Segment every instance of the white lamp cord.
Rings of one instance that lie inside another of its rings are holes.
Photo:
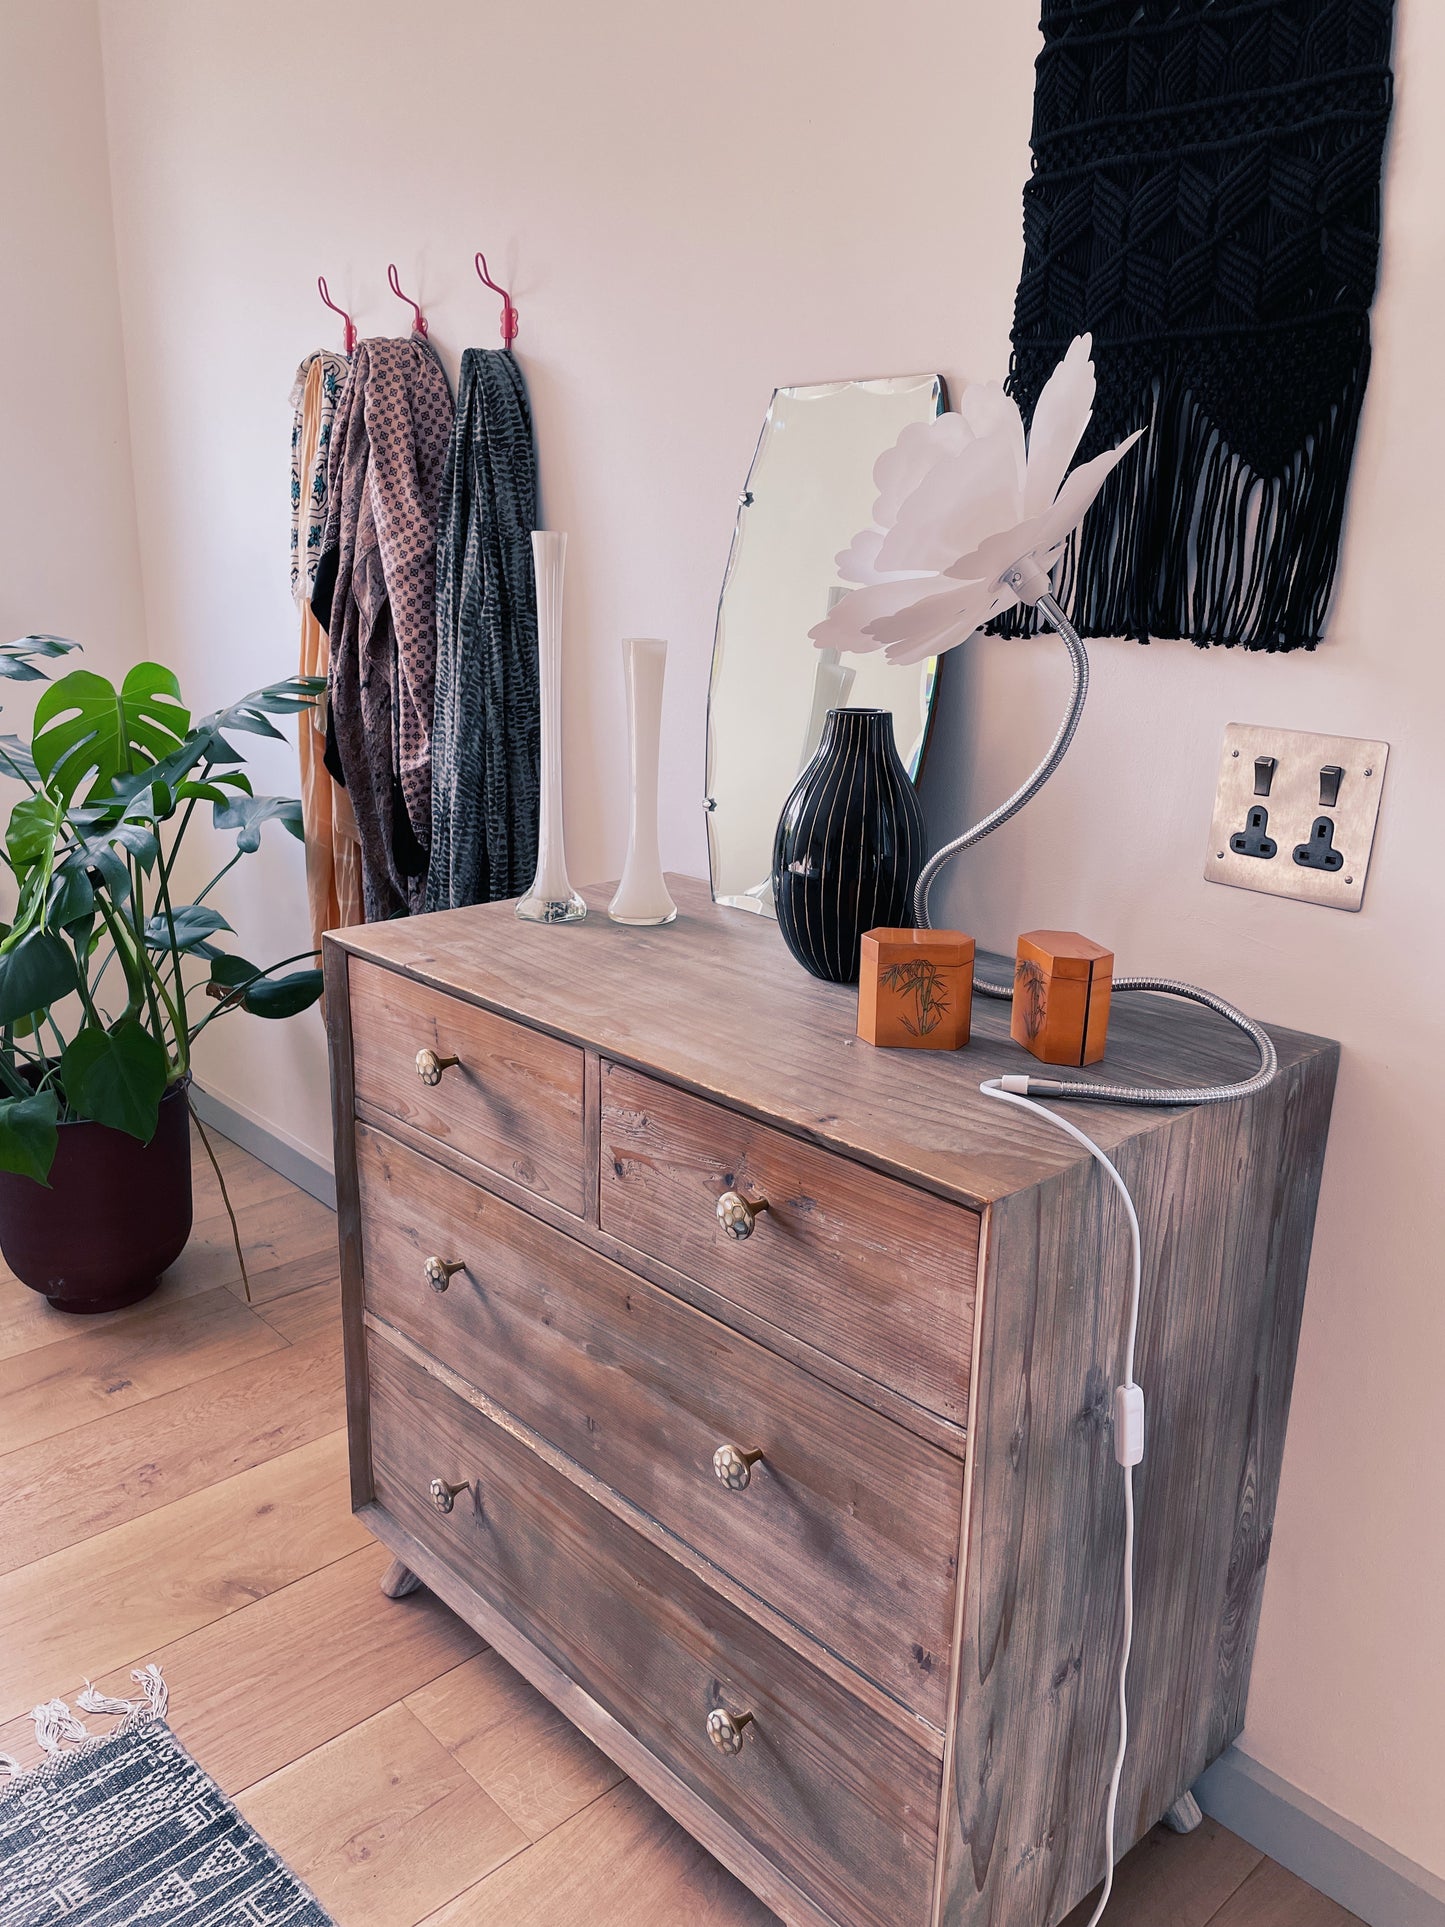
[[[1122,1469],[1125,1525],[1122,1574],[1123,1624],[1117,1686],[1118,1741],[1110,1779],[1105,1818],[1105,1869],[1103,1889],[1087,1927],[1097,1927],[1111,1896],[1114,1874],[1114,1842],[1118,1797],[1128,1741],[1127,1677],[1132,1647],[1134,1619],[1134,1550],[1135,1522],[1133,1468],[1143,1456],[1143,1394],[1133,1379],[1141,1293],[1141,1237],[1132,1196],[1114,1164],[1096,1143],[1070,1122],[1029,1097],[1004,1087],[1004,1079],[989,1079],[979,1085],[983,1094],[1034,1113],[1083,1146],[1111,1180],[1124,1206],[1130,1230],[1131,1258],[1129,1305],[1125,1344],[1123,1380],[1114,1395],[1114,1450]]]
[[[1118,1796],[1128,1743],[1127,1677],[1134,1629],[1134,1469],[1144,1450],[1144,1396],[1133,1378],[1141,1291],[1141,1240],[1136,1210],[1129,1192],[1114,1164],[1086,1133],[1035,1099],[1086,1099],[1124,1105],[1184,1105],[1225,1102],[1254,1095],[1272,1083],[1279,1069],[1275,1045],[1266,1030],[1217,994],[1177,980],[1155,977],[1115,978],[1112,992],[1143,991],[1187,1000],[1208,1008],[1239,1029],[1255,1047],[1259,1064],[1249,1077],[1206,1086],[1146,1087],[1012,1074],[986,1080],[979,1087],[985,1095],[1030,1111],[1080,1144],[1104,1171],[1123,1201],[1131,1237],[1131,1281],[1123,1379],[1114,1394],[1114,1449],[1122,1470],[1125,1527],[1122,1576],[1123,1626],[1118,1675],[1118,1742],[1110,1779],[1105,1818],[1105,1872],[1102,1893],[1087,1927],[1097,1927],[1112,1893]],[[934,854],[921,871],[914,896],[915,925],[930,928],[929,896],[939,871],[954,856],[975,845],[1017,813],[1042,788],[1062,760],[1076,732],[1088,692],[1089,664],[1082,640],[1053,596],[1038,565],[1026,557],[1005,579],[1058,632],[1069,654],[1073,673],[1069,704],[1050,748],[1031,776],[999,807]],[[975,977],[974,988],[983,996],[1010,1000],[1014,988]]]

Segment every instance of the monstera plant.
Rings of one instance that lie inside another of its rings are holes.
[[[195,1040],[210,1024],[239,1010],[269,1020],[289,1017],[318,1000],[323,982],[310,950],[261,969],[229,945],[232,927],[210,899],[222,876],[259,846],[266,822],[302,836],[299,801],[253,794],[237,739],[281,736],[273,718],[308,708],[324,687],[318,680],[291,677],[195,722],[170,669],[145,661],[131,668],[118,689],[102,675],[78,668],[52,682],[37,701],[30,744],[0,735],[0,769],[24,790],[10,812],[3,855],[15,883],[11,921],[0,925],[0,1246],[15,1272],[65,1309],[107,1309],[145,1294],[183,1245],[190,1229],[190,1163],[186,1095]],[[178,859],[200,809],[230,845],[209,881],[191,896],[180,888]],[[74,643],[38,634],[0,647],[0,677],[47,680],[44,662],[70,653]]]

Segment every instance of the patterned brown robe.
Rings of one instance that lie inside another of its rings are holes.
[[[372,922],[423,908],[430,833],[431,731],[436,656],[435,557],[439,500],[454,407],[442,365],[424,338],[375,338],[358,343],[336,413],[330,448],[327,523],[312,598],[312,609],[329,633],[330,766],[347,788],[360,832],[366,916]]]

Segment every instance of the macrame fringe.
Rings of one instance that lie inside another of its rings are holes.
[[[1143,397],[1132,422],[1116,425],[1110,439],[1121,439],[1138,420],[1148,421],[1148,433],[1110,478],[1058,566],[1055,595],[1077,628],[1086,636],[1193,640],[1199,647],[1220,646],[1272,653],[1314,648],[1321,639],[1334,585],[1351,463],[1370,360],[1368,334],[1362,333],[1359,355],[1323,421],[1279,473],[1264,477],[1228,444],[1181,376],[1167,376]],[[998,634],[1017,636],[1036,632],[1035,610],[1018,607],[989,626]]]

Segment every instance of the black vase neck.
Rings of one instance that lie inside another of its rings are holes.
[[[896,754],[892,712],[884,709],[839,707],[828,710],[819,745],[819,753],[831,752],[839,747],[862,742],[875,749],[885,744]]]

